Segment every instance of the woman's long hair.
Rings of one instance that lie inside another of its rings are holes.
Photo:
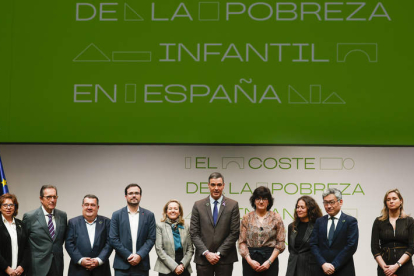
[[[316,219],[322,217],[322,212],[319,206],[315,200],[312,197],[308,196],[303,196],[299,198],[298,199],[295,206],[294,221],[294,227],[296,228],[300,221],[300,219],[297,214],[296,209],[297,206],[300,200],[304,201],[307,208],[307,215],[311,223],[315,223]]]
[[[382,210],[381,211],[381,215],[379,218],[380,221],[385,221],[389,219],[389,210],[387,204],[387,198],[390,193],[396,193],[398,197],[401,201],[399,218],[405,218],[408,216],[405,212],[403,208],[403,198],[400,192],[397,188],[389,190],[385,193],[384,200],[383,199],[384,206]]]

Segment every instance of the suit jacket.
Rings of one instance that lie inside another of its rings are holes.
[[[23,215],[23,223],[26,227],[28,232],[30,247],[32,264],[31,267],[31,276],[45,276],[49,271],[52,263],[52,259],[54,259],[59,275],[63,275],[64,262],[63,257],[63,244],[66,236],[67,220],[67,214],[61,210],[54,209],[54,216],[56,225],[55,230],[55,237],[52,241],[48,228],[42,207],[39,208]]]
[[[17,266],[21,266],[24,270],[24,275],[26,275],[26,272],[29,271],[30,265],[30,251],[28,239],[26,229],[23,224],[22,221],[15,218],[16,229],[17,233],[18,249],[18,255]],[[0,276],[7,276],[5,271],[8,267],[12,265],[12,249],[11,238],[9,233],[1,218],[0,214]]]
[[[91,249],[90,241],[85,220],[82,215],[69,220],[67,234],[65,244],[66,249],[71,258],[68,274],[68,276],[90,276],[88,275],[110,276],[111,274],[109,261],[108,259],[112,252],[112,248],[109,243],[110,219],[103,216],[97,216],[95,231],[95,237],[93,246]],[[98,258],[102,260],[104,263],[91,271],[85,270],[87,269],[77,263],[83,257]]]
[[[210,265],[210,264],[202,253],[207,250],[211,252],[220,252],[220,261],[215,265],[222,264],[229,264],[238,261],[236,246],[235,244],[239,237],[240,227],[240,216],[238,204],[237,202],[224,196],[220,207],[216,225],[214,226],[213,218],[210,203],[209,197],[206,198],[195,202],[192,211],[190,233],[192,241],[196,248],[195,252],[194,263],[202,265]]]
[[[311,251],[310,243],[309,243],[314,226],[314,223],[309,222],[304,235],[302,242],[302,244],[298,250],[295,247],[296,238],[298,233],[294,228],[294,223],[289,224],[288,229],[288,244],[289,256],[287,269],[286,276],[292,276],[296,275],[305,276],[313,276],[317,274],[319,270],[319,268],[313,255]]]
[[[139,270],[148,271],[150,268],[150,262],[149,253],[154,245],[156,238],[156,227],[154,215],[152,212],[141,207],[139,207],[139,218],[138,233],[136,245],[137,252],[132,252],[132,242],[130,226],[127,206],[113,213],[111,221],[110,234],[110,244],[115,249],[116,253],[113,265],[114,269],[120,269],[125,270],[130,268],[131,266],[126,259],[133,253],[135,253],[141,256],[142,260],[137,266]]]
[[[358,224],[355,218],[342,212],[342,213],[335,229],[333,240],[331,246],[329,246],[327,235],[328,214],[322,217],[317,219],[313,230],[310,243],[312,252],[313,253],[320,268],[319,275],[324,275],[322,268],[321,268],[324,263],[331,263],[335,268],[334,276],[355,276],[355,271],[353,259],[353,255],[357,250],[359,234],[358,231]]]
[[[175,247],[173,233],[170,225],[164,222],[161,222],[156,224],[156,240],[155,247],[158,258],[155,265],[154,270],[164,274],[168,274],[174,271],[179,264],[175,262]],[[184,229],[178,228],[180,234],[181,242],[183,249],[183,258],[181,262],[188,271],[192,273],[190,262],[194,252],[193,246],[189,232],[189,227],[185,224]]]

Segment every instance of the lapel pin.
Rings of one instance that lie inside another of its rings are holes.
[[[225,201],[223,201],[222,206],[225,206]]]
[[[341,221],[344,223],[345,221],[346,220]]]
[[[102,224],[103,222],[104,221],[100,221],[99,224]]]
[[[211,204],[207,203],[206,202],[206,206],[209,206]]]

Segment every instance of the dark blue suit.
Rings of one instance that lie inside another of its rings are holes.
[[[139,206],[139,221],[136,248],[136,252],[133,252],[131,232],[127,207],[125,207],[113,213],[111,221],[110,238],[110,242],[116,253],[113,266],[115,270],[128,270],[133,267],[127,261],[129,256],[133,253],[140,255],[142,259],[140,263],[132,269],[138,274],[136,275],[147,275],[150,268],[150,264],[149,253],[154,245],[156,238],[156,225],[154,215],[153,213]]]
[[[359,233],[358,232],[358,225],[357,220],[353,217],[342,213],[336,226],[333,239],[331,246],[329,246],[327,236],[328,214],[316,220],[310,242],[312,252],[320,268],[318,275],[325,275],[322,269],[322,265],[325,263],[331,263],[335,268],[334,276],[355,276],[355,269],[353,259],[353,255],[357,249]]]
[[[108,259],[112,252],[112,248],[109,243],[110,219],[102,216],[97,216],[94,243],[92,249],[86,226],[85,220],[83,216],[79,216],[69,220],[67,234],[65,244],[66,249],[71,258],[69,269],[68,276],[90,276],[88,275],[110,276],[111,274],[109,261]],[[85,270],[87,269],[77,263],[83,257],[100,258],[104,263],[91,271]]]

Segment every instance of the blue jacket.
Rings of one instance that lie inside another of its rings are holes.
[[[357,249],[359,233],[358,232],[358,225],[357,221],[354,217],[347,215],[342,212],[342,213],[335,229],[332,245],[329,246],[327,234],[328,215],[318,218],[315,223],[310,242],[312,252],[320,268],[319,275],[325,275],[321,267],[325,263],[331,263],[335,268],[334,276],[355,276],[355,269],[353,259],[353,255]]]
[[[132,253],[132,240],[129,220],[127,207],[125,207],[113,213],[111,221],[110,234],[110,244],[115,249],[116,253],[113,265],[114,269],[120,269],[125,270],[131,267],[127,260]],[[156,238],[156,227],[155,218],[153,213],[139,206],[139,218],[138,233],[136,245],[136,254],[140,255],[142,259],[140,263],[136,266],[139,270],[148,271],[150,268],[150,264],[149,253],[154,245]]]
[[[71,258],[69,269],[68,276],[98,275],[107,276],[111,275],[110,267],[108,259],[112,252],[112,248],[109,243],[110,219],[102,216],[97,216],[95,232],[95,236],[93,248],[91,248],[85,221],[83,216],[79,216],[69,220],[65,244],[66,249]],[[85,268],[78,264],[78,262],[82,257],[99,258],[104,262],[102,265],[92,270],[92,273]]]

